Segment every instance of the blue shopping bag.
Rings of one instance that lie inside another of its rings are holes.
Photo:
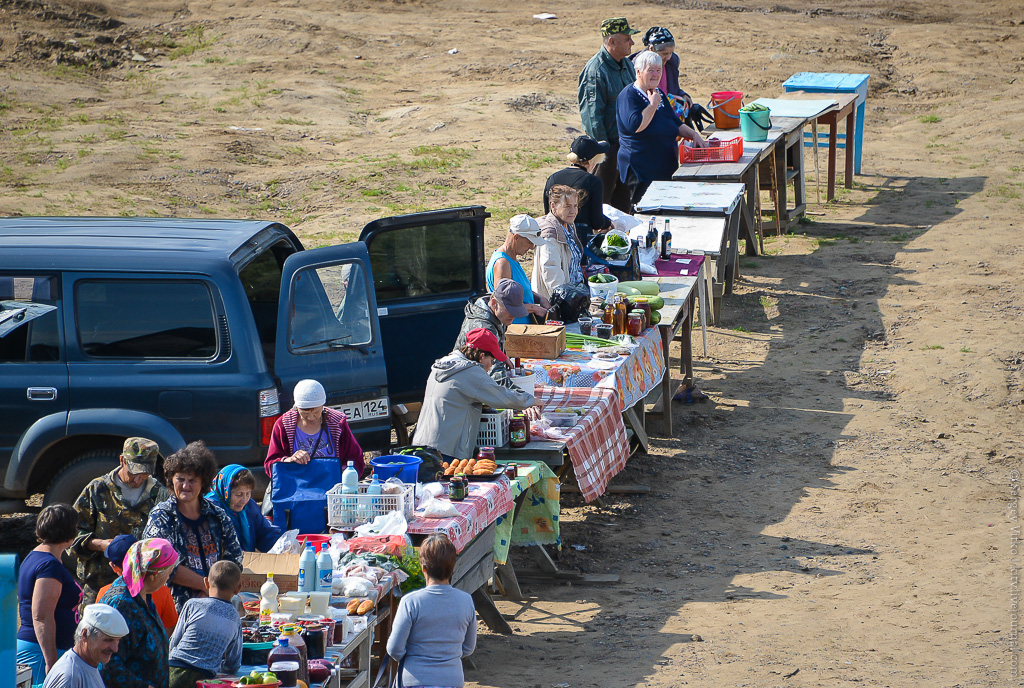
[[[327,492],[341,481],[341,464],[337,458],[312,459],[305,465],[288,462],[277,462],[272,465],[271,476],[271,494],[273,523],[287,530],[298,529],[301,534],[323,534],[327,528]]]

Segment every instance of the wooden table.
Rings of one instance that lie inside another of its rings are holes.
[[[660,413],[663,427],[663,434],[667,437],[673,437],[672,422],[672,403],[674,390],[671,383],[670,343],[678,332],[681,342],[680,371],[683,375],[682,385],[687,389],[693,388],[692,343],[693,312],[698,291],[696,287],[699,277],[679,277],[650,277],[644,278],[658,282],[661,287],[660,295],[665,301],[665,306],[661,309],[662,319],[658,326],[663,341],[666,367],[665,377],[661,387],[662,409]],[[657,411],[649,414],[657,416]]]
[[[832,96],[836,94],[853,94],[856,98],[855,128],[847,130],[847,142],[849,146],[851,135],[854,140],[854,173],[861,174],[861,158],[863,143],[866,103],[869,75],[863,74],[802,72],[793,75],[783,83],[784,90],[788,92],[801,91],[809,93],[828,94]]]
[[[673,175],[673,181],[692,182],[730,182],[743,184],[745,188],[745,200],[741,204],[740,217],[746,242],[746,255],[757,255],[763,251],[763,240],[761,236],[759,223],[754,221],[760,211],[759,194],[759,163],[765,155],[774,150],[775,140],[770,140],[763,143],[745,143],[743,154],[736,162],[696,163],[682,164]],[[739,130],[728,132],[739,136]],[[722,139],[730,138],[723,131]]]
[[[836,160],[838,144],[837,126],[840,121],[845,119],[845,163],[844,186],[848,189],[852,188],[854,172],[854,161],[859,158],[860,151],[857,147],[857,138],[853,133],[855,129],[855,120],[857,108],[857,94],[839,94],[835,97],[837,102],[835,106],[817,116],[814,120],[829,125],[827,183],[826,202],[832,200],[835,195]],[[808,145],[821,145],[814,141]]]
[[[684,182],[653,182],[641,200],[636,204],[637,212],[657,214],[656,225],[661,232],[663,220],[668,220],[671,233],[673,253],[695,252],[717,256],[713,294],[713,321],[717,322],[720,315],[722,294],[732,294],[734,281],[738,276],[738,250],[739,228],[744,210],[744,195],[748,190],[746,186],[738,183]],[[646,223],[650,215],[637,215],[637,219]],[[678,229],[679,241],[675,238]]]

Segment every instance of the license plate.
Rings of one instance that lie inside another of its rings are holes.
[[[344,412],[347,417],[349,422],[355,422],[373,419],[389,417],[390,413],[389,397],[382,397],[376,399],[366,400],[333,406],[337,410]]]

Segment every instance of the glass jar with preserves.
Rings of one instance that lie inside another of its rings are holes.
[[[528,437],[526,429],[525,419],[520,415],[515,415],[511,421],[510,426],[510,443],[513,448],[520,448],[525,447],[528,442]]]
[[[635,310],[628,316],[627,333],[632,336],[637,337],[641,335],[643,327],[643,312]]]
[[[487,446],[480,446],[477,451],[477,461],[489,460],[494,461],[496,457],[495,456],[495,448]]]
[[[634,302],[635,308],[642,310],[644,313],[644,319],[643,328],[646,329],[652,326],[652,312],[648,297],[635,297]]]

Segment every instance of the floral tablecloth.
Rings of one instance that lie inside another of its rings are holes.
[[[560,545],[560,495],[558,478],[547,464],[537,461],[524,462],[516,460],[519,467],[517,479],[511,483],[513,500],[526,493],[525,500],[513,524],[512,511],[497,519],[494,553],[495,562],[501,564],[506,562],[510,545],[526,546],[552,544]]]
[[[651,327],[642,333],[628,356],[620,356],[612,360],[603,359],[596,353],[568,349],[556,360],[534,359],[522,359],[522,366],[532,369],[538,376],[538,384],[563,388],[582,388],[595,387],[611,389],[618,393],[620,409],[629,408],[643,398],[661,382],[665,373],[665,359],[661,337],[656,327]]]
[[[459,517],[441,518],[424,518],[422,509],[417,509],[412,520],[408,524],[408,533],[413,534],[429,534],[437,532],[444,532],[460,552],[471,541],[493,523],[512,510],[514,506],[513,493],[508,478],[502,475],[498,480],[487,482],[469,482],[469,494],[465,500],[451,502],[459,512]]]

